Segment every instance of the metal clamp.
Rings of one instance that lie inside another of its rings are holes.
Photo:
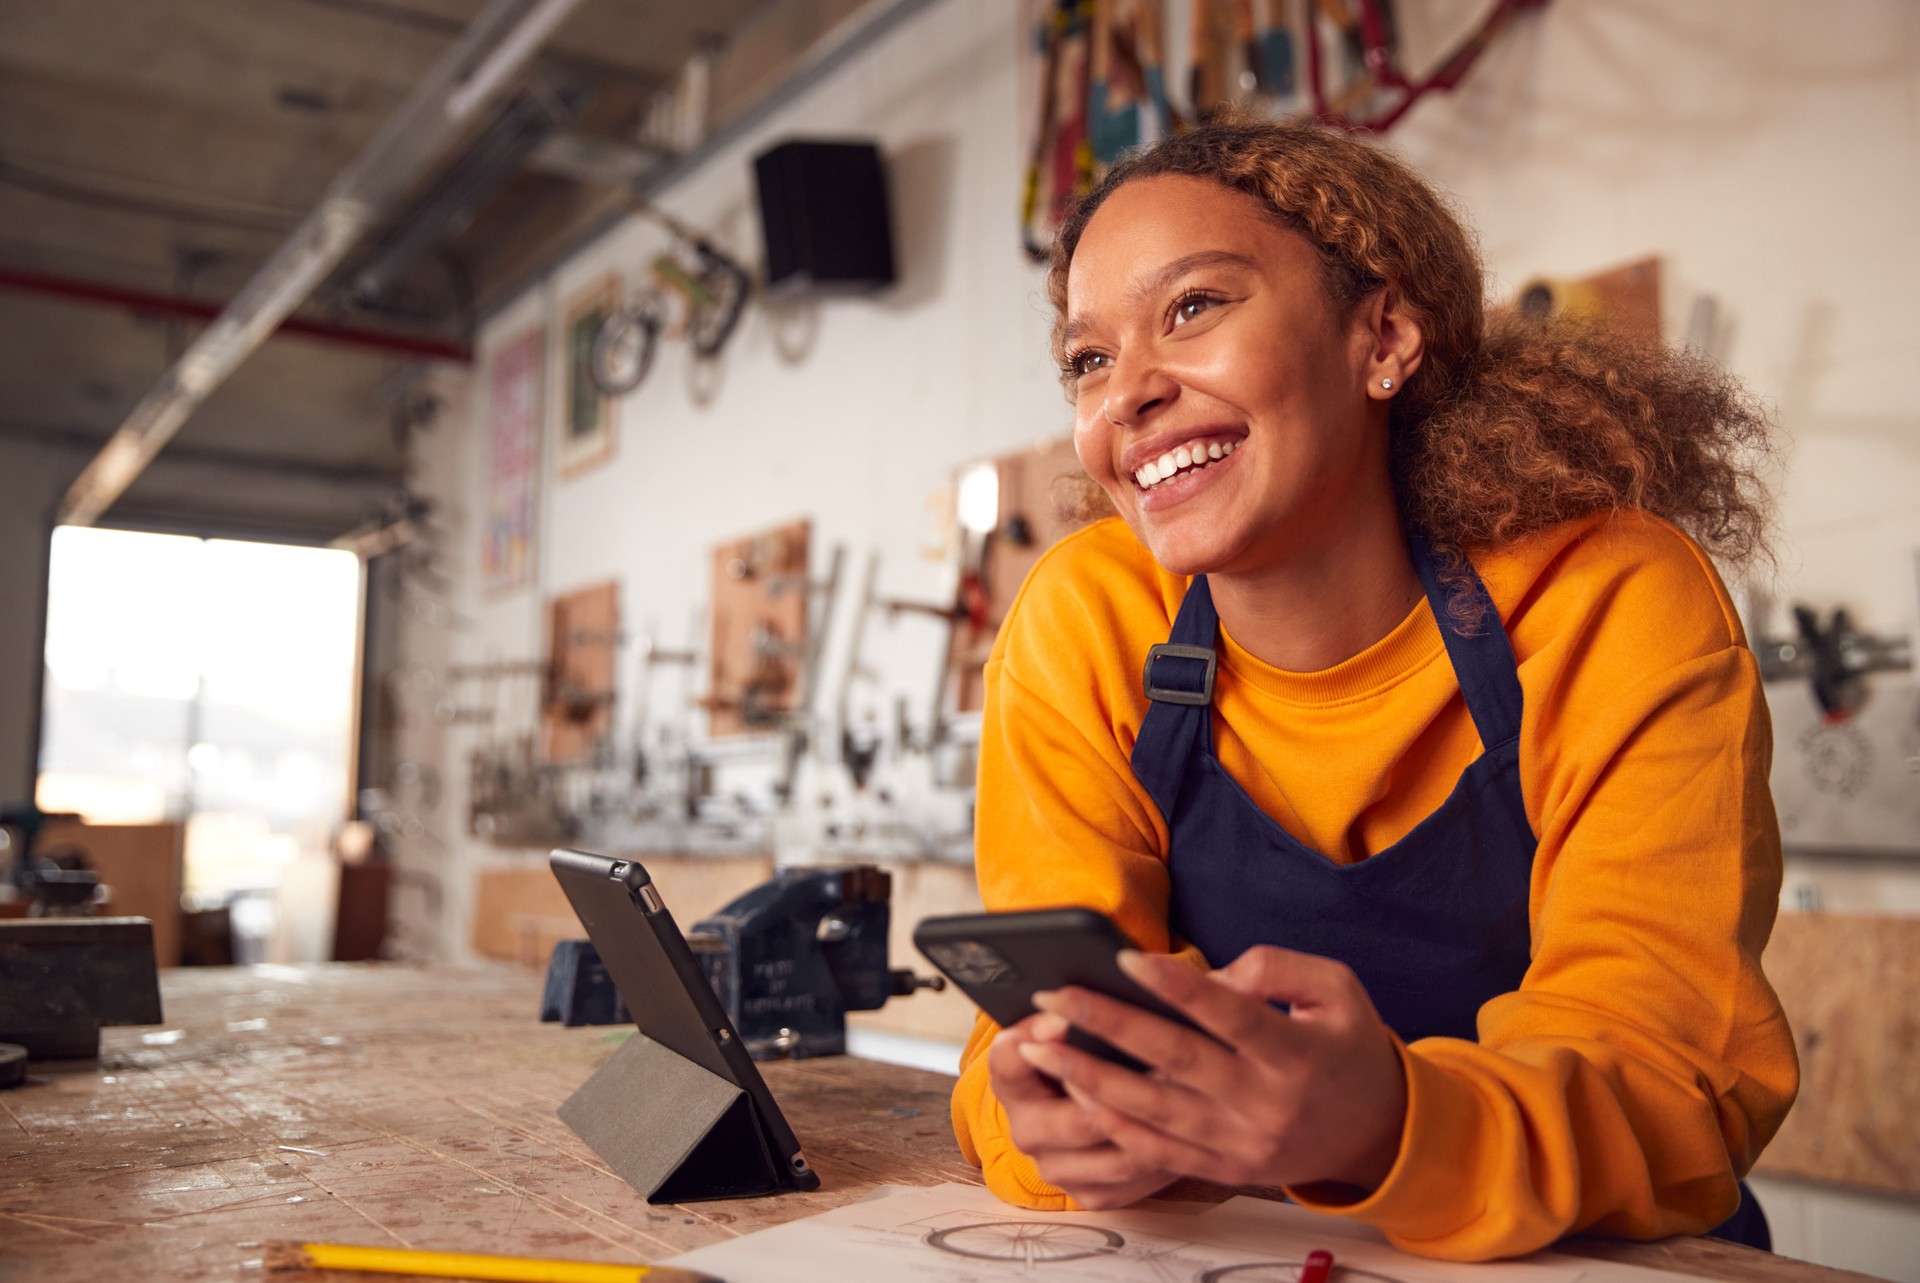
[[[1218,657],[1212,648],[1178,643],[1161,643],[1150,648],[1143,674],[1145,692],[1150,700],[1192,706],[1205,706],[1211,703]],[[1198,690],[1158,685],[1154,680],[1155,661],[1164,658],[1201,661],[1204,665]]]

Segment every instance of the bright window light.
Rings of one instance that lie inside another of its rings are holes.
[[[53,535],[48,598],[44,727],[37,801],[44,810],[76,812],[95,824],[187,821],[187,883],[190,894],[215,901],[277,887],[290,861],[308,853],[325,859],[330,835],[347,817],[354,717],[361,566],[351,552],[62,526]]]

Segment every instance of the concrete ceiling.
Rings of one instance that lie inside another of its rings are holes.
[[[197,322],[17,288],[24,273],[64,283],[224,304],[286,236],[483,4],[479,0],[0,0],[0,435],[83,443],[105,438],[167,367]],[[562,243],[582,200],[579,181],[514,166],[485,183],[378,297],[357,297],[347,283],[449,183],[485,137],[485,121],[300,314],[332,325],[459,345],[469,340],[477,306]],[[281,334],[259,353],[188,422],[170,451],[398,475],[401,459],[391,424],[414,357]],[[696,51],[721,49],[783,0],[585,0],[517,83],[524,99],[560,131],[631,146],[646,108]]]

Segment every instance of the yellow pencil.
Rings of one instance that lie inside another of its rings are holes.
[[[515,1283],[654,1283],[721,1283],[711,1276],[679,1267],[615,1264],[315,1243],[274,1242],[266,1244],[262,1263],[269,1270],[314,1269],[348,1270]]]

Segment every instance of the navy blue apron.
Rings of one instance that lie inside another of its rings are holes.
[[[1481,627],[1462,632],[1449,608],[1454,590],[1441,582],[1430,545],[1414,535],[1408,545],[1483,747],[1442,805],[1399,841],[1358,862],[1342,866],[1304,845],[1258,807],[1213,755],[1211,714],[1218,622],[1205,576],[1193,579],[1167,642],[1151,649],[1144,674],[1150,705],[1131,758],[1132,769],[1168,822],[1172,929],[1220,968],[1254,945],[1267,944],[1334,958],[1354,970],[1384,1021],[1407,1043],[1433,1035],[1475,1040],[1478,1009],[1493,997],[1517,989],[1530,961],[1529,885],[1537,841],[1525,813],[1518,762],[1523,696],[1511,647],[1483,585],[1467,566],[1473,600],[1481,607]],[[1771,1246],[1766,1221],[1743,1184],[1740,1209],[1712,1234],[1765,1249]]]

